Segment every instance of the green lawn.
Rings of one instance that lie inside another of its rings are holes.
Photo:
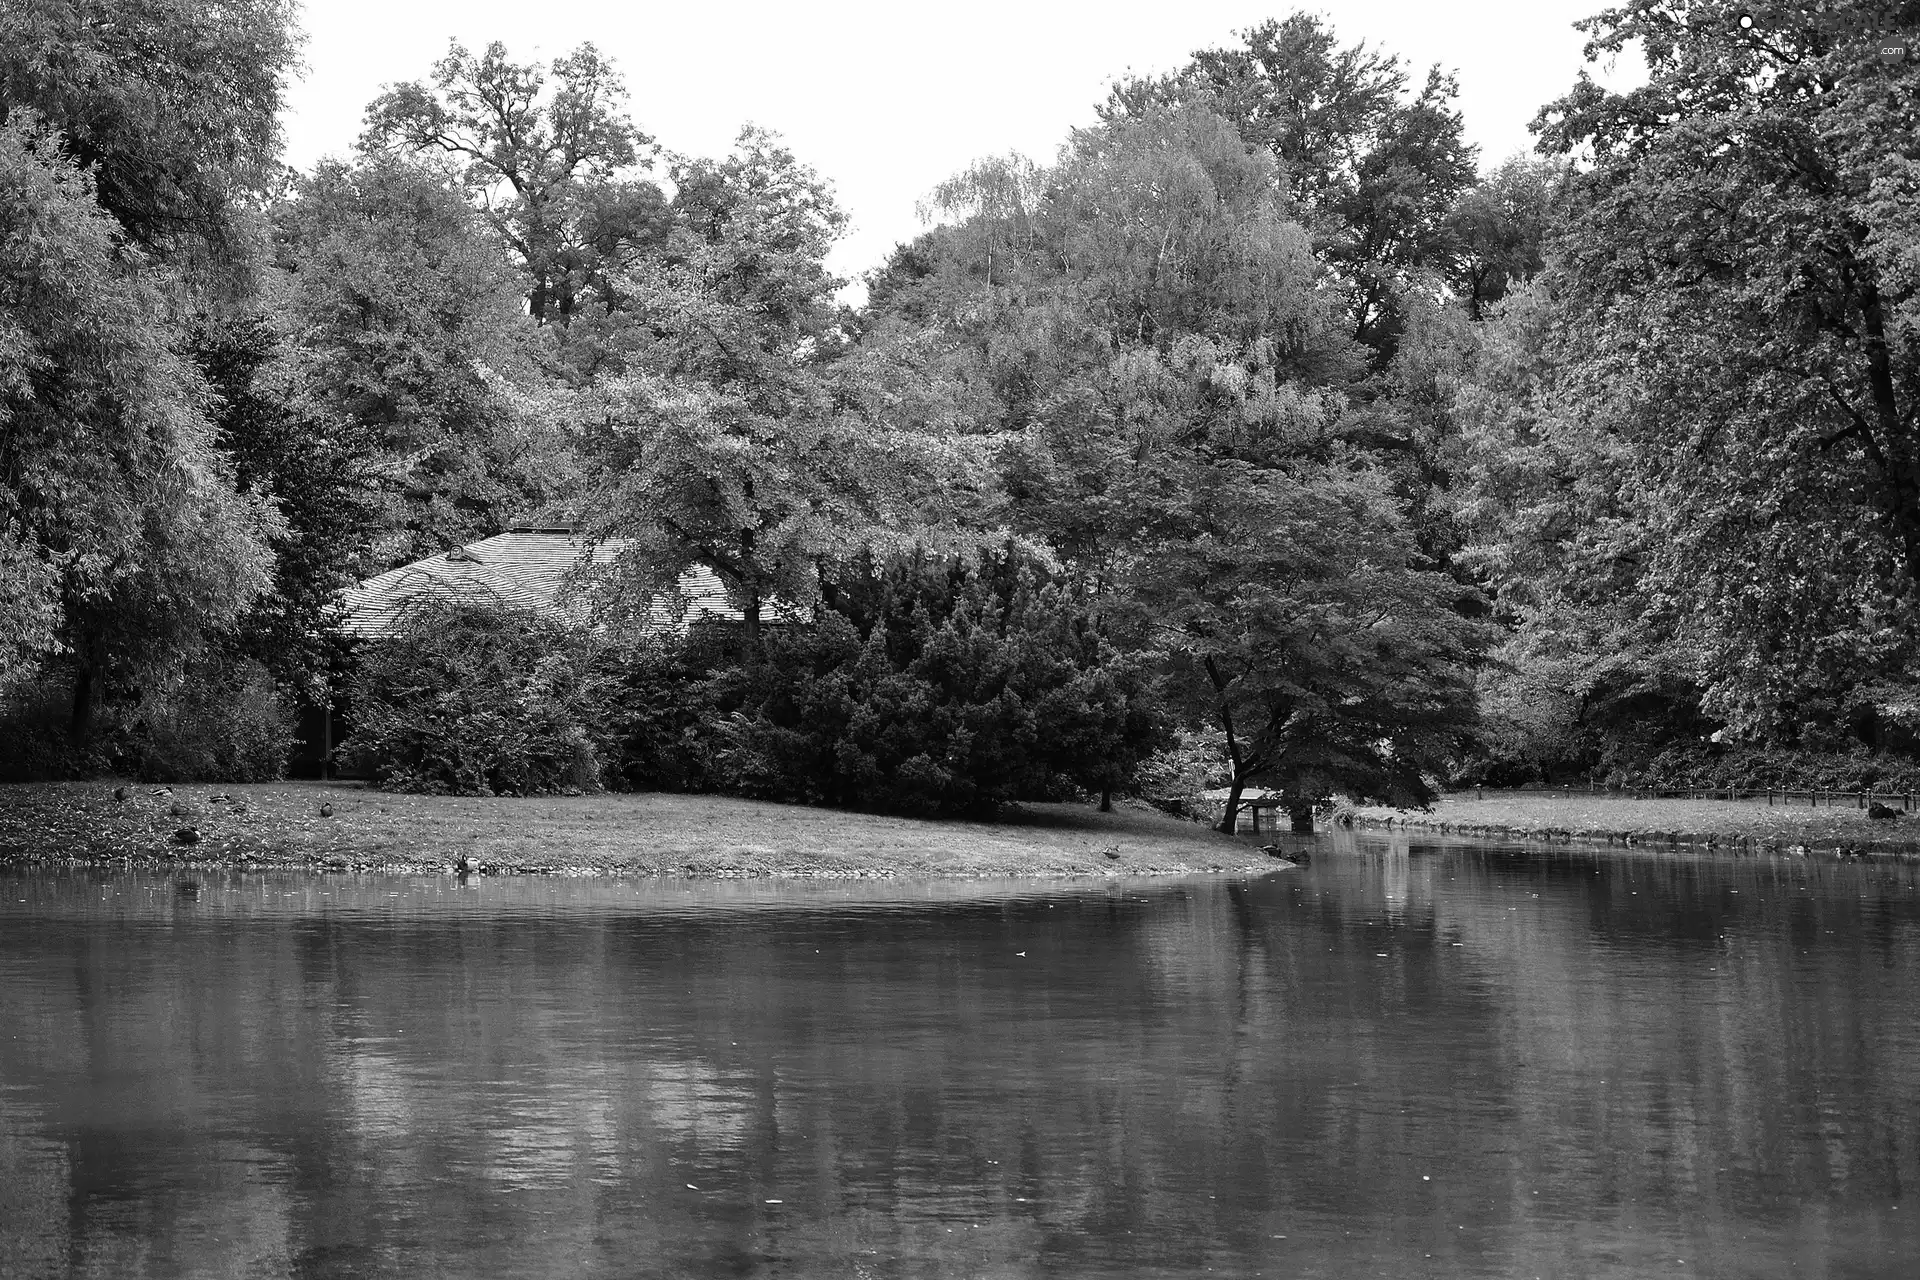
[[[130,860],[407,870],[447,867],[472,857],[487,871],[738,876],[893,877],[1044,876],[1273,870],[1277,865],[1248,843],[1139,808],[1103,815],[1086,805],[1027,805],[1001,823],[920,821],[715,797],[648,793],[536,798],[481,798],[392,795],[349,784],[295,783],[178,787],[166,798],[138,785],[131,800],[115,801],[112,782],[0,786],[0,863]],[[173,832],[190,825],[201,838],[190,847],[172,843]],[[210,801],[215,794],[231,795],[243,810]],[[177,803],[192,811],[182,817],[168,812]]]
[[[1487,791],[1481,799],[1467,793],[1442,797],[1429,813],[1364,806],[1355,811],[1357,821],[1371,826],[1387,823],[1455,829],[1503,829],[1512,833],[1550,832],[1597,837],[1664,838],[1669,835],[1749,839],[1770,844],[1831,848],[1920,843],[1920,812],[1892,822],[1871,820],[1858,808],[1768,804],[1763,800],[1638,799],[1621,796]]]

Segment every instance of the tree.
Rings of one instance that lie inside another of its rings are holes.
[[[1544,247],[1549,231],[1554,188],[1565,172],[1560,165],[1516,155],[1458,196],[1446,219],[1455,254],[1448,278],[1459,296],[1465,300],[1470,320],[1485,320],[1488,308],[1514,288],[1528,281],[1544,267]]]
[[[1400,295],[1445,268],[1453,249],[1447,216],[1457,197],[1475,182],[1474,149],[1463,139],[1455,79],[1435,66],[1411,95],[1407,72],[1397,57],[1371,50],[1364,44],[1341,47],[1334,32],[1313,15],[1296,13],[1282,20],[1269,20],[1243,33],[1243,45],[1197,52],[1187,68],[1161,79],[1122,82],[1102,113],[1107,120],[1140,114],[1154,104],[1192,104],[1230,120],[1244,141],[1273,155],[1317,247],[1349,293],[1351,332],[1382,363],[1392,355],[1400,328]]]
[[[1701,655],[1683,640],[1687,602],[1657,590],[1648,576],[1666,498],[1640,484],[1632,447],[1597,414],[1577,369],[1584,343],[1549,294],[1549,274],[1497,302],[1475,331],[1475,350],[1456,387],[1452,409],[1458,433],[1446,443],[1445,460],[1453,482],[1444,502],[1462,539],[1454,562],[1494,596],[1496,617],[1510,630],[1482,687],[1494,730],[1495,765],[1528,772],[1553,766],[1635,773],[1655,752],[1685,737],[1696,742],[1715,727],[1701,724]],[[1551,704],[1565,709],[1550,729],[1540,711]]]
[[[31,110],[60,141],[68,158],[90,174],[94,199],[144,253],[195,276],[229,278],[251,266],[249,199],[277,185],[280,138],[277,121],[286,77],[294,65],[299,40],[291,3],[281,0],[15,0],[0,10],[0,124],[19,110]]]
[[[1228,121],[1201,107],[1150,105],[1075,135],[1031,203],[979,212],[927,246],[940,252],[925,269],[897,258],[885,299],[972,344],[983,378],[1021,426],[1004,451],[1003,478],[1015,527],[1054,546],[1097,601],[1120,643],[1161,658],[1173,705],[1224,730],[1237,796],[1251,780],[1282,780],[1300,800],[1302,822],[1328,787],[1418,802],[1471,721],[1471,672],[1483,639],[1455,609],[1469,593],[1425,568],[1407,538],[1405,513],[1355,429],[1354,389],[1366,370],[1365,356],[1268,150],[1250,145]]]
[[[498,41],[477,58],[456,42],[434,68],[431,85],[415,82],[390,87],[367,108],[363,149],[448,156],[460,166],[466,189],[526,272],[527,304],[535,323],[564,326],[590,297],[604,302],[607,277],[632,263],[637,252],[657,240],[665,203],[657,186],[633,176],[653,142],[624,115],[625,87],[614,67],[588,42],[552,64],[553,91],[543,96],[547,75],[534,64],[514,64]]]
[[[291,392],[286,374],[287,340],[262,308],[235,308],[203,321],[194,337],[193,356],[218,399],[214,422],[218,449],[230,460],[237,490],[274,503],[285,525],[268,539],[272,554],[272,585],[233,623],[231,642],[239,652],[263,665],[283,688],[312,701],[346,663],[345,641],[333,627],[332,611],[339,590],[376,570],[371,543],[384,516],[377,482],[353,432],[317,429],[311,407]]]
[[[1752,30],[1740,29],[1731,5],[1638,0],[1589,19],[1589,56],[1614,54],[1636,40],[1648,55],[1649,82],[1622,96],[1583,79],[1538,120],[1544,148],[1593,157],[1574,187],[1552,287],[1569,333],[1570,367],[1593,430],[1621,440],[1632,480],[1646,489],[1643,581],[1649,597],[1673,602],[1678,637],[1699,654],[1708,711],[1740,732],[1784,738],[1864,697],[1873,715],[1901,715],[1920,676],[1920,434],[1920,305],[1912,233],[1920,218],[1913,146],[1920,67],[1873,56],[1874,28],[1895,18],[1889,6],[1863,3],[1756,11]]]
[[[165,279],[123,248],[120,226],[96,203],[88,176],[65,158],[61,139],[21,110],[0,131],[0,351],[0,472],[5,554],[18,571],[8,577],[0,677],[13,678],[51,650],[69,653],[74,667],[73,724],[76,738],[86,735],[102,680],[164,676],[213,628],[230,621],[265,586],[265,539],[278,524],[268,503],[236,493],[211,440],[205,385],[184,349]]]
[[[672,233],[661,261],[637,267],[619,279],[624,371],[599,383],[588,447],[594,456],[593,528],[598,537],[631,540],[616,566],[636,601],[669,589],[689,565],[705,564],[719,575],[745,613],[748,651],[757,652],[761,616],[770,597],[803,606],[815,598],[821,558],[853,549],[877,527],[907,524],[915,503],[934,500],[937,453],[923,436],[894,419],[861,364],[841,362],[845,346],[823,258],[845,220],[824,183],[769,135],[749,129],[724,162],[684,160],[676,166]]]
[[[264,586],[267,539],[278,523],[268,502],[238,494],[212,442],[207,386],[186,354],[192,313],[216,295],[242,289],[253,267],[251,210],[277,177],[277,113],[296,42],[288,7],[277,0],[110,0],[81,4],[29,0],[0,9],[0,269],[9,278],[0,300],[0,474],[4,557],[19,569],[21,621],[8,627],[0,671],[50,647],[66,654],[73,668],[73,730],[84,738],[101,688],[165,680]]]
[[[1135,595],[1173,676],[1170,686],[1196,720],[1210,720],[1223,732],[1231,777],[1221,830],[1233,832],[1243,789],[1263,780],[1283,789],[1295,831],[1312,831],[1313,809],[1335,793],[1404,806],[1426,806],[1436,794],[1435,774],[1467,753],[1474,716],[1472,676],[1492,638],[1488,628],[1461,615],[1468,592],[1443,574],[1417,570],[1418,554],[1381,476],[1357,465],[1330,472],[1282,465],[1228,464],[1198,456],[1165,470],[1191,479],[1191,500],[1163,498],[1135,579]]]
[[[533,329],[519,306],[517,283],[481,223],[441,172],[390,156],[371,156],[353,164],[324,161],[274,211],[278,261],[287,274],[282,303],[290,337],[280,358],[261,374],[318,454],[334,456],[337,475],[362,487],[374,510],[351,542],[367,544],[371,572],[496,531],[517,511],[542,505],[555,478],[554,442],[516,410],[514,384],[537,385],[542,380],[532,358]]]

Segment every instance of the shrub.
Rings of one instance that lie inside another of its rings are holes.
[[[70,682],[41,674],[42,679],[18,681],[0,697],[0,781],[13,782],[39,781],[92,776],[112,772],[124,748],[127,729],[118,716],[111,714],[97,716],[93,733],[85,743],[73,744],[69,731],[72,696]]]
[[[605,715],[596,732],[608,786],[623,790],[703,791],[710,787],[715,724],[720,713],[713,700],[715,686],[711,673],[699,661],[696,647],[674,637],[644,636],[606,655],[607,689]]]
[[[1122,787],[1161,737],[1161,724],[1140,665],[1116,653],[1067,584],[1027,553],[1010,546],[972,560],[939,558],[920,550],[880,562],[862,555],[824,583],[822,608],[811,626],[768,634],[763,661],[738,673],[736,689],[717,688],[713,706],[736,709],[718,725],[711,768],[726,789],[766,798],[920,814],[986,811],[1012,799],[1057,797],[1065,786],[1096,791]]]
[[[41,672],[38,680],[16,686],[0,702],[0,781],[32,781],[119,774],[166,782],[271,780],[283,776],[296,734],[288,699],[262,664],[215,649],[190,662],[175,686],[146,692],[130,691],[97,706],[86,741],[76,744],[70,739],[71,685],[56,664]]]
[[[1899,793],[1920,792],[1920,761],[1908,756],[1869,752],[1863,748],[1852,751],[1822,752],[1742,744],[1723,745],[1706,741],[1669,749],[1632,768],[1615,770],[1604,779],[1612,786],[1666,788],[1729,788],[1741,790],[1798,789],[1853,791],[1870,788]]]
[[[263,664],[251,659],[212,655],[190,664],[180,685],[169,693],[146,699],[128,751],[128,771],[148,780],[171,782],[206,781],[252,782],[282,778],[295,740],[294,717],[287,699]]]
[[[1217,818],[1203,792],[1228,785],[1231,780],[1224,731],[1210,727],[1179,730],[1163,748],[1141,763],[1136,780],[1140,797],[1168,814],[1195,821],[1212,821]]]
[[[601,650],[583,631],[542,615],[495,604],[427,597],[408,610],[393,633],[365,646],[350,690],[355,727],[341,751],[387,790],[459,794],[536,794],[596,788],[601,778],[595,731],[607,720],[605,681],[596,664]]]

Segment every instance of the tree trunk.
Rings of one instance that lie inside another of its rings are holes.
[[[1219,698],[1217,712],[1226,737],[1226,744],[1231,772],[1230,788],[1223,818],[1218,828],[1222,832],[1231,835],[1236,833],[1238,811],[1246,779],[1250,771],[1243,761],[1227,695],[1228,683],[1210,654],[1204,660],[1204,667]]]
[[[1300,801],[1290,799],[1287,805],[1293,834],[1313,834],[1315,830],[1314,825],[1314,807],[1311,800]]]
[[[1920,465],[1905,442],[1893,364],[1886,333],[1883,301],[1876,287],[1869,283],[1858,290],[1868,363],[1868,381],[1873,403],[1871,426],[1864,415],[1854,414],[1861,433],[1861,441],[1882,492],[1881,508],[1901,540],[1909,579],[1920,585]]]
[[[83,744],[90,734],[94,706],[95,676],[91,669],[84,665],[76,665],[74,677],[69,732],[70,742],[77,746]]]
[[[1230,785],[1223,818],[1217,829],[1229,835],[1236,833],[1238,812],[1244,787],[1244,777],[1236,773]]]
[[[1109,813],[1113,811],[1112,800],[1113,788],[1109,786],[1103,789],[1099,811],[1105,813]]]
[[[755,555],[757,548],[757,539],[753,528],[743,528],[740,532],[741,565],[745,582],[743,605],[745,660],[750,664],[757,662],[760,654],[761,581]],[[749,482],[747,495],[752,496],[752,488]]]

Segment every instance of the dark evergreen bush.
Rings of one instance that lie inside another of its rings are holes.
[[[541,794],[595,788],[601,779],[595,736],[608,717],[606,679],[598,668],[601,648],[581,630],[536,614],[487,604],[430,597],[411,607],[394,633],[365,647],[351,688],[354,730],[342,749],[349,759],[390,790],[463,794]]]
[[[701,660],[701,646],[678,637],[644,636],[606,655],[609,674],[604,718],[595,731],[605,763],[605,785],[622,790],[704,791],[714,784],[710,768],[716,719],[721,714],[714,701],[715,683],[710,664]]]
[[[810,626],[769,632],[762,661],[737,673],[738,689],[717,695],[713,705],[736,707],[718,727],[712,767],[725,789],[766,798],[916,814],[976,813],[1019,798],[1053,798],[1079,787],[1095,793],[1122,787],[1163,736],[1145,673],[1137,662],[1115,652],[1069,584],[1031,556],[1010,546],[969,560],[916,552],[879,561],[863,555],[830,576],[818,616]]]

